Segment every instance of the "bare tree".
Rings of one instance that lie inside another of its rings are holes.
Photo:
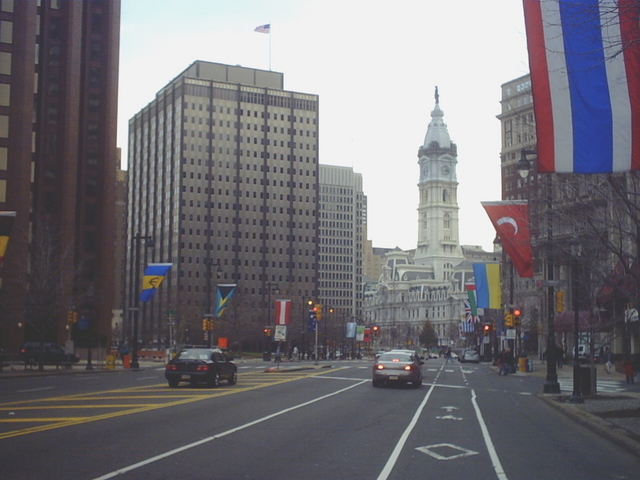
[[[74,286],[82,271],[82,262],[76,261],[74,246],[70,244],[63,245],[60,241],[59,233],[52,221],[44,217],[35,223],[34,233],[30,245],[30,262],[27,276],[25,280],[25,286],[27,293],[26,324],[42,343],[50,339],[56,338],[56,328],[61,324],[60,320],[72,306],[82,304],[89,296],[89,292],[74,291]]]

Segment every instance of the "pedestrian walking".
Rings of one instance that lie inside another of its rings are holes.
[[[560,369],[563,367],[564,363],[565,352],[561,345],[558,345],[556,351],[556,356],[557,368]]]
[[[634,371],[633,366],[630,360],[625,360],[623,363],[623,370],[625,374],[626,378],[626,383],[632,384],[635,381],[634,376]]]
[[[605,361],[605,370],[607,374],[611,374],[612,360],[612,356],[611,352],[608,348],[607,350],[604,357]]]
[[[281,351],[279,346],[278,346],[275,353],[275,358],[274,362],[278,364],[281,362]]]
[[[452,348],[448,347],[445,352],[445,363],[453,362],[452,353],[451,354],[451,349]]]

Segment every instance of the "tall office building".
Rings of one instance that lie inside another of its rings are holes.
[[[128,231],[129,244],[128,279],[129,332],[140,307],[136,300],[141,262],[172,262],[170,273],[150,304],[142,307],[139,335],[144,343],[166,342],[170,334],[166,322],[175,323],[177,341],[202,342],[201,319],[203,314],[213,314],[217,284],[237,284],[236,291],[221,321],[216,321],[213,337],[226,336],[232,341],[244,338],[262,342],[262,326],[273,325],[273,305],[276,299],[292,299],[292,315],[303,316],[303,299],[318,298],[318,96],[283,90],[283,73],[199,61],[195,61],[158,93],[155,99],[130,120],[129,139],[129,208]]]
[[[0,209],[17,212],[0,276],[0,347],[13,353],[24,339],[46,339],[62,343],[68,338],[65,326],[68,309],[74,308],[92,331],[108,336],[113,305],[114,223],[114,193],[117,164],[116,143],[116,121],[120,0],[36,1],[0,0]],[[34,279],[47,279],[37,290]]]
[[[336,166],[320,165],[320,230],[319,234],[320,242],[319,252],[320,298],[325,305],[332,308],[334,312],[329,312],[328,321],[334,320],[336,324],[347,320],[351,321],[362,320],[363,276],[363,250],[366,233],[366,198],[363,192],[362,175],[354,172],[352,168]]]

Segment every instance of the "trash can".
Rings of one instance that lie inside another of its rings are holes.
[[[127,354],[122,356],[123,368],[131,368],[131,355]]]
[[[111,370],[115,369],[116,356],[112,354],[110,354],[106,356],[105,365],[106,369],[111,369]]]
[[[270,352],[266,351],[263,354],[263,361],[271,361],[271,356]]]
[[[580,367],[580,373],[579,384],[582,395],[586,396],[590,396],[596,394],[592,390],[592,380],[591,375],[593,370],[594,381],[597,381],[596,373],[596,369],[591,370],[593,369],[588,365]]]
[[[527,359],[525,358],[520,358],[518,359],[519,363],[519,371],[522,372],[527,372]]]

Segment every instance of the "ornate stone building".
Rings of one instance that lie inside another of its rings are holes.
[[[460,337],[459,323],[464,317],[465,284],[472,279],[472,263],[466,257],[473,257],[474,262],[491,261],[499,259],[492,253],[485,252],[479,247],[461,246],[459,242],[459,230],[457,194],[457,146],[451,140],[439,102],[439,96],[436,88],[435,104],[423,143],[418,152],[419,178],[418,232],[417,249],[410,251],[403,251],[397,248],[384,255],[382,273],[377,284],[365,290],[364,307],[365,324],[378,326],[381,332],[378,341],[380,347],[406,347],[417,345],[420,332],[428,319],[432,323],[441,344],[457,344],[471,341]]]

